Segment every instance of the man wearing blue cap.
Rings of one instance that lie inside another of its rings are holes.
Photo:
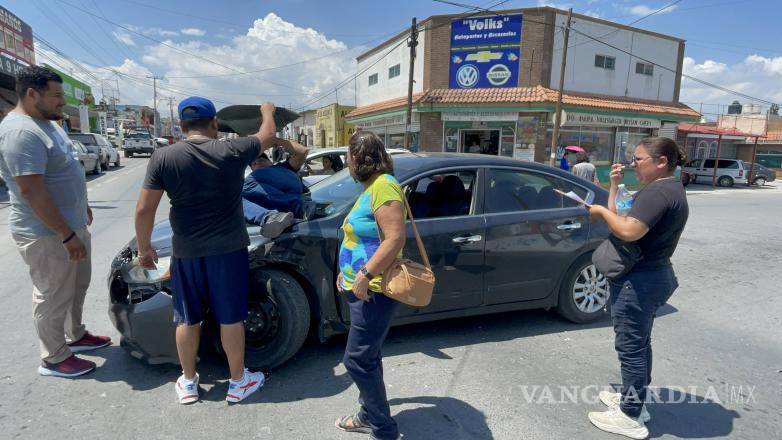
[[[157,260],[156,251],[150,246],[155,213],[164,191],[170,199],[170,221],[173,232],[173,253],[170,267],[177,349],[183,372],[174,386],[180,403],[188,404],[198,401],[198,375],[196,371],[196,359],[200,337],[200,327],[207,309],[220,324],[221,341],[227,356],[231,375],[226,401],[230,403],[239,402],[260,388],[266,380],[261,372],[250,372],[244,368],[244,321],[248,313],[249,267],[247,246],[249,242],[242,206],[242,191],[245,171],[261,152],[281,142],[275,137],[274,104],[266,103],[261,106],[262,124],[258,133],[247,137],[217,140],[218,124],[214,104],[205,98],[189,97],[178,105],[181,129],[187,138],[153,154],[148,164],[147,173],[137,205],[135,222],[139,261],[141,267],[153,269]]]

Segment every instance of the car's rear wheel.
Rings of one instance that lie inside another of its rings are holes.
[[[94,169],[92,170],[92,174],[97,175],[101,174],[102,170],[101,171],[101,166],[99,161],[96,161],[96,163]]]
[[[120,155],[118,153],[117,158],[118,159],[114,162],[114,166],[116,167],[120,167],[121,161]]]
[[[608,279],[596,269],[591,260],[591,253],[579,258],[571,267],[560,288],[557,310],[560,315],[569,320],[576,323],[587,323],[598,319],[603,316],[610,296],[610,291]]]
[[[293,356],[303,344],[307,336],[310,323],[310,308],[305,292],[295,279],[288,274],[280,271],[263,269],[251,274],[248,316],[244,322],[245,328],[245,364],[255,369],[270,369],[281,365]],[[220,354],[224,356],[218,326],[214,326],[211,336],[214,347]]]
[[[734,180],[729,176],[721,176],[718,180],[718,185],[722,187],[732,187],[734,184]]]
[[[101,165],[100,166],[102,170],[108,170],[109,168],[110,163],[109,162],[109,158],[107,157],[105,161],[106,162],[101,163]]]
[[[765,186],[767,182],[765,177],[758,177],[753,180],[753,183],[758,186]]]

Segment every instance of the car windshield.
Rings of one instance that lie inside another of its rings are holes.
[[[347,167],[342,170],[316,183],[309,187],[309,199],[321,206],[326,206],[324,214],[329,215],[341,211],[353,204],[363,188],[361,184],[353,179]],[[401,182],[412,176],[419,167],[414,160],[394,160],[394,166],[395,170],[394,175]]]
[[[77,140],[88,146],[94,146],[98,145],[97,141],[94,136],[87,134],[69,134],[69,138]]]
[[[362,190],[362,186],[359,182],[355,181],[347,168],[321,181],[316,183],[309,188],[309,198],[320,205],[326,205],[325,214],[328,215],[340,211],[349,205],[353,204],[357,196]]]

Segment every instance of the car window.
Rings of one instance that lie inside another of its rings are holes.
[[[573,191],[583,199],[586,199],[588,192],[585,188],[579,186],[565,179],[546,174],[529,171],[494,169],[490,170],[486,192],[486,213],[495,213],[577,207],[578,203],[557,193],[555,189],[565,192]]]
[[[325,213],[327,215],[337,212],[354,203],[357,197],[363,190],[363,186],[350,175],[349,170],[346,168],[336,174],[309,187],[309,198],[313,201],[326,206]]]
[[[704,168],[714,168],[714,160],[712,159],[708,159],[704,161]]]
[[[432,174],[417,180],[406,186],[404,190],[414,217],[420,219],[469,215],[473,211],[473,196],[477,174],[474,169],[444,173]]]
[[[724,160],[720,159],[718,162],[718,168],[723,169],[738,169],[739,165],[737,161],[733,160]]]
[[[98,145],[98,143],[94,136],[90,134],[76,133],[72,133],[68,135],[71,138],[79,141],[86,145]]]
[[[688,167],[698,167],[700,160],[701,159],[697,159],[692,161],[691,161],[685,166]]]
[[[327,154],[306,161],[301,174],[306,175],[314,175],[333,174],[344,169],[344,162],[340,154]],[[327,170],[324,164],[324,160],[327,159],[331,161]]]

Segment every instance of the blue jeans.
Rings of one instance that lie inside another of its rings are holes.
[[[652,358],[651,335],[653,324],[657,309],[665,304],[679,285],[671,265],[646,271],[632,271],[622,278],[611,281],[611,313],[615,334],[615,346],[621,366],[622,386],[622,398],[620,407],[625,414],[636,419],[639,415],[646,397],[647,388],[651,381]]]
[[[246,221],[252,224],[259,225],[263,225],[267,216],[272,213],[278,212],[277,211],[271,210],[243,198],[242,200],[244,215]]]
[[[387,335],[395,312],[399,303],[380,293],[373,293],[369,301],[365,302],[359,299],[350,291],[344,292],[348,300],[350,311],[350,327],[343,362],[349,374],[359,390],[359,403],[361,407],[358,416],[361,421],[372,426],[373,436],[380,440],[395,439],[399,436],[397,424],[391,416],[383,376],[381,346]]]

